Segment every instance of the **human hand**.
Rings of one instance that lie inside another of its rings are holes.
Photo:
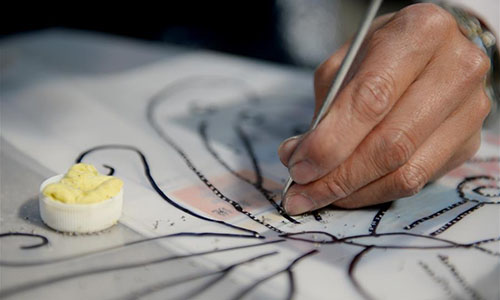
[[[462,34],[454,19],[448,12],[433,4],[416,4],[405,8],[394,14],[382,16],[376,19],[355,62],[343,88],[327,114],[315,130],[300,137],[291,138],[283,142],[278,151],[281,160],[289,169],[292,179],[297,183],[289,189],[283,204],[289,214],[299,214],[332,204],[345,208],[354,208],[376,204],[415,194],[428,182],[438,178],[475,154],[480,144],[480,132],[482,124],[490,109],[490,102],[485,93],[483,81],[489,66],[489,58]],[[346,44],[322,64],[315,73],[315,104],[317,113],[348,48]]]

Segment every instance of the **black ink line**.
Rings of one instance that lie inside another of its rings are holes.
[[[108,165],[105,164],[101,165],[109,170],[107,175],[110,176],[111,176],[115,173],[115,169],[112,167]]]
[[[7,232],[9,233],[4,233],[0,234],[0,238],[16,236],[21,236],[35,238],[41,239],[41,242],[37,244],[20,246],[21,249],[33,249],[41,247],[48,244],[49,240],[44,236],[39,234],[28,233],[16,232]]]
[[[295,281],[294,274],[291,270],[287,270],[286,273],[288,275],[289,289],[287,295],[288,296],[284,299],[290,300],[292,299],[296,289],[295,285]]]
[[[103,254],[110,251],[122,249],[133,245],[164,239],[179,237],[217,237],[242,238],[259,239],[253,235],[245,235],[225,233],[203,232],[198,233],[194,232],[181,232],[179,233],[171,234],[142,239],[125,243],[124,244],[74,255],[51,259],[35,261],[22,261],[16,262],[0,261],[0,266],[17,267],[27,267],[51,264],[82,258],[90,256]],[[39,235],[36,236],[49,241],[46,237]],[[22,233],[15,233],[15,235],[29,235]]]
[[[479,203],[474,206],[461,213],[438,229],[430,234],[431,236],[435,236],[440,234],[452,227],[454,225],[468,215],[483,206],[484,206],[484,203]]]
[[[296,264],[301,260],[311,255],[315,254],[319,252],[318,250],[314,249],[294,259],[287,267],[283,269],[266,276],[260,279],[244,289],[232,298],[234,300],[242,298],[251,292],[263,283],[271,279],[280,274],[285,272],[290,273],[295,264]],[[290,282],[289,291],[286,299],[291,299],[295,290],[295,284],[293,280],[293,274],[291,277],[289,273],[288,277]]]
[[[8,289],[0,290],[0,296],[7,297],[43,286],[76,278],[92,275],[110,272],[130,269],[152,265],[175,260],[217,253],[263,246],[271,244],[283,242],[283,239],[282,239],[254,244],[224,248],[183,255],[169,256],[146,261],[129,263],[106,267],[99,267],[86,270],[78,271],[71,273],[59,275],[19,285]]]
[[[432,214],[417,220],[410,224],[404,227],[405,230],[409,230],[414,228],[422,223],[439,216],[443,214],[448,211],[449,211],[466,203],[468,201],[461,201],[452,204]]]
[[[428,265],[421,261],[418,262],[420,266],[430,278],[442,288],[447,295],[448,297],[452,298],[454,295],[449,283],[447,280],[441,277],[436,275],[435,273]]]
[[[251,161],[256,177],[255,185],[258,186],[262,187],[263,183],[262,171],[261,170],[259,164],[257,160],[257,157],[253,149],[252,143],[246,134],[241,126],[237,125],[235,129],[240,140],[243,143],[245,151],[246,151]]]
[[[136,153],[140,158],[143,165],[144,173],[150,184],[157,193],[167,202],[171,205],[180,210],[190,215],[203,220],[211,222],[216,223],[242,231],[246,232],[251,233],[256,236],[260,236],[259,233],[252,230],[241,227],[219,220],[209,218],[198,214],[186,208],[173,200],[165,194],[157,184],[151,174],[150,167],[148,163],[145,155],[137,148],[133,146],[127,145],[105,145],[97,146],[86,151],[79,155],[77,159],[76,158],[76,163],[80,163],[84,157],[93,152],[106,149],[119,149],[132,151]]]
[[[379,210],[374,217],[370,225],[369,232],[371,234],[376,234],[376,231],[379,224],[385,214],[391,206],[393,202],[383,203]]]
[[[366,299],[373,299],[362,287],[360,283],[355,279],[354,275],[354,271],[357,265],[363,256],[367,254],[373,247],[372,245],[366,247],[357,254],[356,255],[351,261],[349,265],[348,272],[348,276],[351,282],[357,291]]]
[[[448,257],[443,255],[438,255],[439,260],[444,264],[456,280],[464,289],[471,297],[471,298],[475,300],[480,300],[484,298],[473,288],[468,284],[464,277],[460,274],[455,266],[450,262]]]
[[[199,294],[203,292],[214,285],[225,277],[235,268],[242,265],[267,257],[280,253],[276,251],[271,252],[265,253],[230,265],[220,270],[215,271],[203,274],[195,275],[173,280],[171,280],[159,283],[141,289],[141,290],[132,292],[129,296],[119,299],[138,299],[145,296],[159,291],[176,285],[210,276],[217,275],[221,275],[212,280],[211,280],[206,284],[199,288],[189,292],[188,294],[181,297],[184,299],[190,299]]]
[[[315,220],[319,222],[322,221],[322,218],[319,212],[320,211],[315,210],[317,211],[313,211],[312,214]]]
[[[298,224],[299,222],[294,219],[285,212],[283,208],[274,201],[275,194],[263,187],[263,177],[255,154],[251,142],[244,131],[240,126],[236,126],[236,132],[241,142],[243,143],[245,151],[250,158],[256,179],[254,182],[238,173],[227,164],[220,156],[211,145],[207,134],[208,125],[206,121],[202,121],[199,125],[198,130],[206,149],[217,162],[218,162],[235,177],[245,182],[253,187],[276,209],[279,214],[291,222]]]

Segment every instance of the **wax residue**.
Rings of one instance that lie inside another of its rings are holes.
[[[123,182],[119,179],[113,176],[108,176],[100,174],[92,164],[79,163],[72,166],[59,182],[50,184],[45,187],[43,191],[44,195],[60,202],[71,204],[88,204],[100,202],[116,196],[122,188]]]

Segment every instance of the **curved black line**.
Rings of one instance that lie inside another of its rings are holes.
[[[251,161],[252,165],[254,169],[254,173],[256,174],[256,178],[255,185],[260,186],[262,187],[263,183],[262,171],[261,170],[259,164],[257,160],[257,157],[253,149],[252,143],[243,129],[240,125],[236,125],[235,129],[239,139],[243,143],[245,151],[246,151]]]
[[[103,166],[103,167],[108,169],[108,174],[106,175],[111,176],[115,173],[115,169],[112,167],[106,164],[101,165]]]
[[[473,176],[467,177],[461,182],[459,184],[456,189],[457,193],[458,193],[459,197],[465,201],[469,201],[478,203],[491,204],[500,204],[500,201],[490,201],[492,202],[479,201],[475,199],[471,199],[467,197],[466,196],[463,190],[465,185],[471,181],[481,179],[496,181],[500,181],[500,179],[492,176],[486,175],[480,175],[478,176]]]
[[[211,222],[216,223],[242,231],[246,232],[251,233],[257,237],[261,236],[255,231],[241,227],[219,220],[209,218],[198,214],[184,207],[178,203],[173,200],[165,194],[157,184],[151,174],[150,167],[144,154],[137,148],[133,146],[127,145],[111,144],[109,145],[105,145],[97,146],[86,151],[80,154],[76,159],[76,163],[80,163],[84,157],[93,152],[106,149],[115,149],[127,150],[135,152],[140,158],[143,165],[145,175],[153,189],[167,202],[171,205],[180,210],[190,215],[203,220]]]
[[[9,233],[4,233],[0,234],[0,238],[2,238],[14,236],[21,236],[37,238],[41,239],[41,243],[25,246],[20,246],[21,249],[33,249],[41,247],[48,244],[49,240],[44,236],[39,234],[28,233],[16,232],[7,232]]]
[[[196,233],[198,232],[181,232],[173,234],[163,235],[155,237],[142,239],[125,243],[124,244],[110,247],[79,254],[51,259],[35,261],[27,261],[12,262],[0,260],[0,266],[15,267],[27,267],[51,264],[82,258],[94,255],[98,255],[103,254],[110,251],[115,250],[123,249],[130,246],[138,244],[162,239],[180,237],[203,237],[207,236],[216,237],[225,237],[244,238],[259,239],[253,235],[245,235],[224,233],[204,232]],[[17,235],[25,235],[22,233],[17,233]],[[40,236],[44,238],[48,240],[46,237]]]
[[[91,275],[136,268],[165,262],[180,259],[217,253],[235,250],[253,248],[281,242],[286,240],[280,239],[261,243],[239,246],[218,249],[205,251],[183,255],[178,255],[159,258],[140,262],[136,262],[106,267],[99,267],[51,277],[46,278],[32,282],[25,283],[11,288],[0,290],[0,297],[6,297],[37,288],[45,285]]]
[[[319,252],[316,248],[310,251],[303,254],[296,258],[285,268],[281,270],[275,272],[260,279],[241,291],[232,298],[234,300],[243,298],[245,296],[260,285],[265,282],[284,272],[291,272],[291,270],[294,266],[296,264],[301,260],[311,255],[315,254]],[[293,297],[293,293],[295,289],[295,285],[292,281],[289,287],[289,292],[287,293],[288,297],[287,299],[291,299]],[[293,281],[293,275],[292,278]]]
[[[292,299],[296,289],[295,285],[295,281],[294,274],[291,270],[287,270],[286,272],[288,276],[289,285],[289,289],[287,295],[288,296],[284,299],[290,300]]]
[[[491,198],[496,197],[500,197],[500,191],[495,194],[488,194],[483,192],[483,189],[490,188],[494,188],[498,190],[499,190],[499,187],[497,186],[488,186],[482,185],[484,186],[479,186],[472,190],[474,192],[482,196]]]
[[[354,278],[354,272],[355,268],[363,256],[367,254],[373,247],[372,245],[366,247],[355,256],[351,261],[349,265],[348,272],[348,276],[351,282],[354,286],[357,291],[366,299],[373,299],[362,287],[360,283]]]

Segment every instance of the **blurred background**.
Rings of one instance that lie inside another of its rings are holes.
[[[121,3],[115,6],[102,3],[98,4],[80,1],[63,4],[47,3],[30,4],[30,14],[17,13],[3,19],[0,33],[1,38],[49,28],[66,28],[105,33],[138,39],[179,45],[191,48],[200,48],[213,50],[308,68],[314,68],[354,33],[369,2],[364,0],[272,0],[254,1],[167,1],[156,4],[139,2]],[[385,0],[380,14],[398,10],[413,2],[407,1]],[[21,12],[26,10],[27,3],[18,3],[13,11]]]

